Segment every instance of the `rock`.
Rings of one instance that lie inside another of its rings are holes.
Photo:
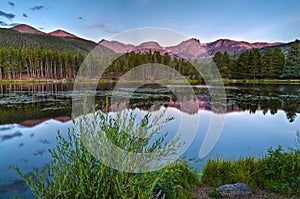
[[[220,186],[216,189],[221,195],[222,196],[227,196],[231,197],[242,196],[247,195],[252,193],[252,189],[246,184],[242,183],[238,183],[234,184],[228,184]]]

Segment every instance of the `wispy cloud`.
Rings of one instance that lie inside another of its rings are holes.
[[[215,29],[218,31],[229,31],[233,29],[229,27],[228,27],[219,27]]]
[[[191,25],[187,25],[186,28],[186,29],[193,30],[198,29],[200,27],[199,24],[189,24]]]
[[[9,1],[8,4],[13,7],[14,7],[15,3]]]
[[[12,27],[19,25],[21,24],[19,23],[10,23],[12,24],[8,24]]]
[[[79,20],[82,20],[84,18],[82,17],[78,17]]]
[[[0,21],[0,26],[7,27],[13,27],[17,25],[19,25],[19,23],[15,23],[7,24],[6,22]]]
[[[92,25],[93,28],[97,28],[102,30],[103,31],[107,33],[111,33],[114,34],[119,33],[121,32],[112,28],[106,24],[102,22],[101,22],[99,23],[98,23],[94,25]]]
[[[144,5],[149,3],[153,0],[136,0],[137,3]]]
[[[300,17],[298,18],[294,18],[294,21],[300,21]]]
[[[8,26],[8,24],[2,21],[0,21],[0,26]]]
[[[34,11],[38,11],[43,9],[46,7],[42,5],[38,5],[38,6],[31,7],[30,9]]]
[[[22,16],[26,18],[28,18],[27,14],[23,13]]]
[[[298,16],[293,17],[287,18],[288,22],[289,21],[299,22],[300,21],[300,17]]]
[[[0,16],[6,17],[6,18],[10,20],[14,18],[15,16],[15,15],[11,13],[7,13],[0,10]]]

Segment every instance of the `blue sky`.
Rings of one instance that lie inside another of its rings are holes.
[[[243,40],[251,42],[258,41],[266,41],[271,42],[280,41],[285,42],[292,41],[300,37],[300,0],[294,0],[195,0],[187,0],[183,1],[167,0],[91,0],[84,1],[64,0],[0,0],[0,24],[4,27],[9,27],[9,24],[20,23],[24,23],[30,25],[43,31],[48,32],[58,29],[62,29],[84,38],[96,41],[109,38],[120,32],[135,28],[152,27],[169,28],[180,32],[190,37],[196,37],[202,42],[208,42],[223,38],[239,40]]]

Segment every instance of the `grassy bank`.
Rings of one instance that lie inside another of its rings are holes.
[[[300,149],[285,151],[280,146],[276,149],[270,148],[265,156],[260,159],[256,159],[253,157],[247,157],[234,160],[210,159],[203,169],[203,175],[201,179],[202,183],[208,184],[213,187],[217,187],[225,184],[241,182],[249,185],[253,190],[262,189],[285,196],[300,196],[300,172]],[[212,189],[210,194],[217,196],[219,195]]]
[[[300,84],[300,80],[290,80],[274,79],[224,79],[222,80],[225,84],[228,83],[235,83],[252,84]]]
[[[300,80],[292,80],[272,79],[224,79],[220,80],[210,80],[210,82],[212,82],[217,81],[217,82],[221,81],[225,84],[233,83],[244,84],[300,84]],[[0,80],[0,84],[17,84],[38,83],[64,83],[68,82],[72,83],[76,80],[72,79],[36,79],[17,79],[13,80]],[[193,84],[204,84],[202,81],[198,80],[189,80],[186,82],[185,80],[177,79],[166,80],[167,80],[153,81],[153,82],[141,80],[130,80],[123,82],[126,83],[160,83],[162,82],[166,84],[184,84],[188,82],[188,83]],[[95,82],[102,83],[118,83],[119,81],[120,80],[102,79],[99,80],[95,79],[77,79],[76,81],[86,83],[90,82],[95,83]]]
[[[33,84],[42,83],[60,83],[73,82],[73,80],[69,80],[53,79],[35,79],[21,80],[15,79],[17,80],[0,80],[0,84],[28,84],[35,83]]]
[[[17,79],[15,80],[0,80],[0,84],[20,84],[39,83],[74,83],[75,80],[73,79],[67,79],[69,80],[61,79],[35,79],[21,80]],[[143,84],[150,83],[156,83],[175,84],[186,84],[187,82],[191,84],[197,84],[202,83],[198,80],[187,80],[189,81],[181,80],[164,80],[156,81],[150,82],[152,81],[136,80],[129,80],[131,81],[126,81],[123,83],[139,83]],[[119,81],[120,80],[101,79],[100,80],[94,79],[78,79],[75,81],[85,83],[118,83]]]

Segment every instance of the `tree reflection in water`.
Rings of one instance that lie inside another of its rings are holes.
[[[0,124],[19,123],[29,120],[40,120],[63,116],[70,116],[72,109],[72,92],[73,84],[51,83],[44,83],[42,84],[0,84]],[[107,95],[109,100],[109,111],[115,111],[126,108],[138,108],[142,110],[157,110],[162,106],[167,106],[176,108],[189,114],[195,114],[200,110],[207,110],[222,114],[225,110],[219,110],[211,103],[208,90],[208,88],[195,86],[194,90],[197,97],[195,100],[190,95],[184,96],[185,87],[176,87],[183,95],[182,99],[178,99],[170,89],[156,84],[150,85],[145,85],[135,90],[129,101],[129,105],[125,101],[118,104],[109,99],[115,84],[99,84],[96,96],[96,100],[100,108],[105,107]],[[256,113],[256,111],[261,111],[265,114],[269,112],[274,115],[280,110],[284,111],[289,122],[293,122],[300,111],[300,87],[296,85],[244,85],[234,84],[225,86],[227,98],[226,113],[234,112],[249,111],[249,113]],[[126,88],[118,94],[122,97],[126,98]]]

